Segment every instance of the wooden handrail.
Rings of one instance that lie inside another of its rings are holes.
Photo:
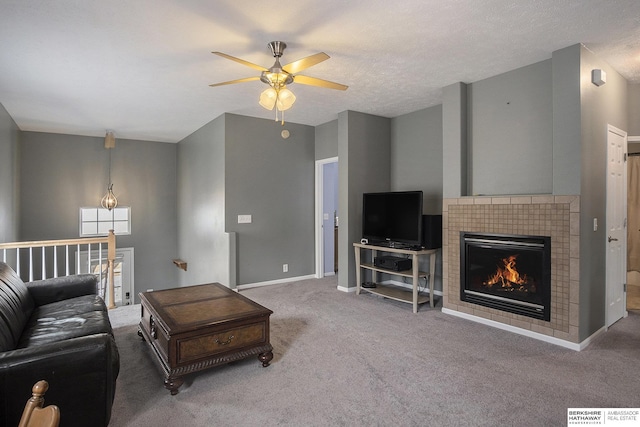
[[[18,250],[21,249],[30,249],[30,257],[32,253],[31,248],[42,248],[43,258],[43,271],[45,262],[44,257],[44,248],[53,247],[69,247],[74,246],[78,247],[78,252],[81,245],[86,245],[88,248],[88,257],[91,258],[90,244],[107,244],[107,292],[105,292],[108,301],[108,308],[115,308],[115,278],[114,273],[116,253],[116,238],[113,230],[109,230],[108,236],[102,237],[98,237],[71,239],[32,241],[28,241],[4,243],[0,243],[0,252],[12,249]],[[57,267],[56,260],[57,254],[54,248],[54,277],[57,277]],[[69,269],[68,258],[67,262],[66,275],[70,274]],[[19,252],[16,256],[19,264]],[[78,254],[78,261],[80,259]]]
[[[27,248],[32,247],[46,247],[59,246],[83,244],[109,243],[109,236],[104,237],[88,238],[54,240],[36,241],[28,241],[4,243],[0,243],[0,250],[5,249]],[[113,234],[113,230],[110,230],[110,235]]]

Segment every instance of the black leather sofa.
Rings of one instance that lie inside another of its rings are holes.
[[[33,385],[40,380],[48,380],[49,388],[45,398],[45,404],[59,406],[61,415],[61,426],[108,426],[120,366],[119,357],[105,303],[97,294],[97,278],[90,274],[70,276],[24,283],[7,264],[0,262],[0,426],[17,426],[26,402],[30,396]]]

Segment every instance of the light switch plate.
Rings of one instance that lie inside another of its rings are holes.
[[[250,215],[238,215],[238,224],[247,223],[252,223],[252,216]]]

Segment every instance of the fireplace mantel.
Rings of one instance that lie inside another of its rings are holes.
[[[443,200],[443,308],[447,311],[497,322],[515,328],[573,343],[579,343],[579,225],[580,201],[578,196],[529,195],[524,196],[466,197]],[[549,322],[461,301],[460,296],[460,235],[462,231],[467,232],[547,236],[551,238],[551,314]]]

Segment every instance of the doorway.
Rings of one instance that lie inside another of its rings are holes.
[[[315,223],[316,247],[316,277],[320,278],[337,274],[337,243],[339,222],[338,213],[338,158],[335,157],[316,161],[316,219]]]
[[[626,309],[631,310],[640,311],[640,137],[628,136],[628,162],[627,181],[628,195],[627,200],[628,204],[627,251],[627,294]]]

